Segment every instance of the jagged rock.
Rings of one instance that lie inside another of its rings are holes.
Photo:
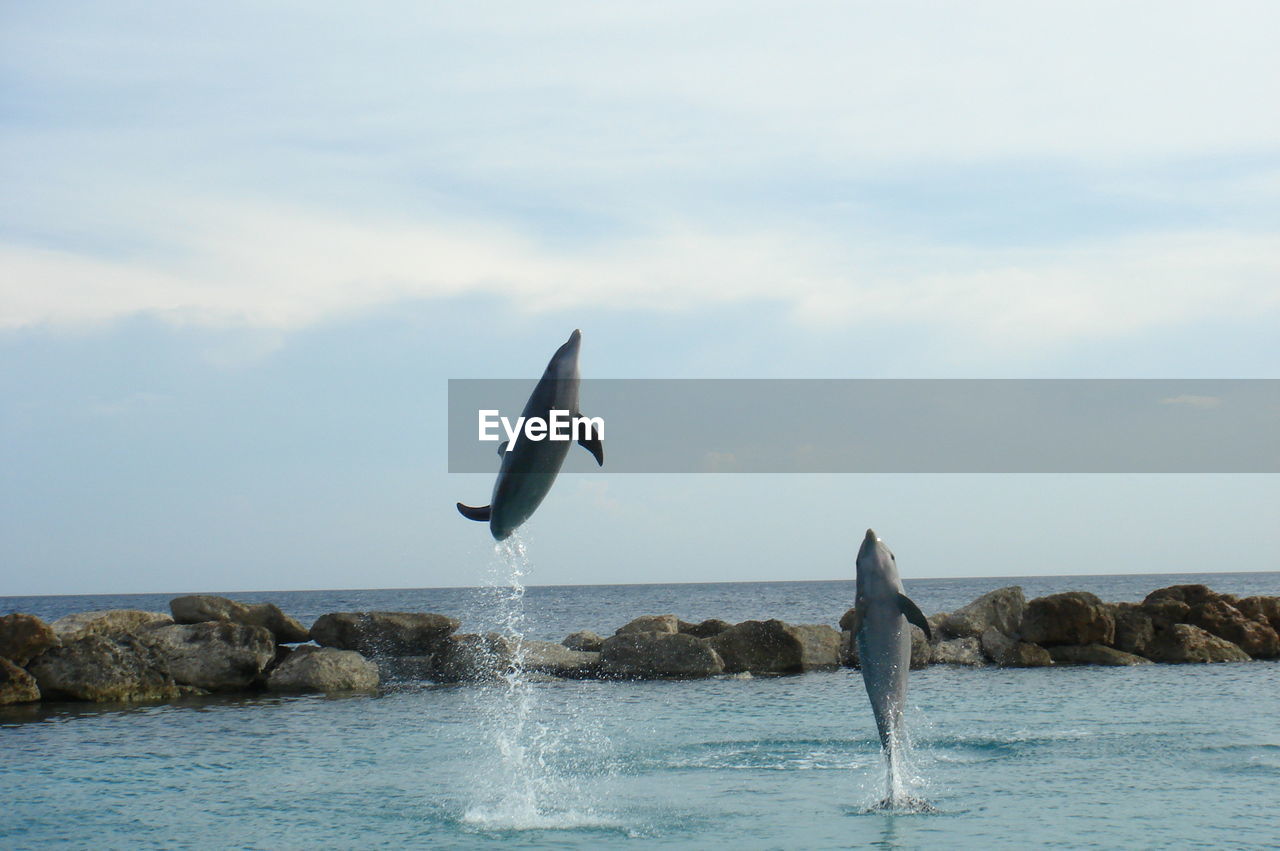
[[[54,621],[50,626],[62,643],[69,643],[89,635],[112,637],[136,634],[151,628],[174,623],[172,618],[164,613],[135,610],[101,610],[68,615]]]
[[[170,600],[174,623],[185,624],[218,621],[234,622],[268,629],[279,643],[296,643],[309,641],[309,632],[298,621],[282,612],[277,606],[271,603],[247,604],[223,597],[210,595],[187,595]]]
[[[856,616],[856,606],[848,609],[840,618],[838,622],[839,627],[842,632],[852,630]]]
[[[1153,591],[1144,599],[1143,604],[1147,606],[1153,606],[1168,601],[1175,601],[1193,607],[1197,605],[1217,599],[1221,596],[1203,584],[1186,584],[1170,586]]]
[[[156,650],[176,683],[194,686],[212,691],[231,691],[244,689],[252,685],[275,656],[276,646],[272,634],[264,627],[227,622],[206,622],[194,624],[171,624],[150,630],[140,636],[141,640]]]
[[[1250,657],[1241,648],[1226,640],[1212,635],[1199,627],[1187,624],[1174,624],[1158,632],[1148,648],[1147,656],[1154,661],[1173,663],[1203,663],[1249,661]]]
[[[266,687],[273,692],[314,692],[333,693],[375,690],[379,684],[379,671],[377,665],[355,652],[326,647],[307,645],[295,649],[270,675]]]
[[[520,646],[521,652],[520,659],[524,669],[563,678],[581,679],[595,676],[598,670],[601,653],[569,649],[563,645],[544,641],[526,640]]]
[[[599,652],[604,640],[601,636],[591,631],[586,630],[573,633],[565,638],[561,643],[565,647],[571,650],[590,652]]]
[[[511,639],[496,633],[453,635],[441,644],[434,656],[434,678],[441,682],[481,682],[496,679],[514,670],[515,644]]]
[[[638,617],[616,630],[615,635],[622,635],[643,632],[679,633],[679,619],[674,615],[668,614],[666,615],[649,615]]]
[[[933,660],[932,647],[921,629],[914,625],[908,625],[911,633],[911,651],[909,668],[913,670],[927,667]]]
[[[0,706],[33,702],[40,700],[41,695],[35,678],[25,670],[4,657],[0,657]]]
[[[806,671],[833,668],[840,666],[840,647],[841,637],[839,632],[827,624],[801,624],[788,627],[801,643],[801,669]]]
[[[13,613],[0,618],[0,658],[5,658],[20,666],[27,664],[30,660],[59,643],[58,637],[51,627],[38,617],[29,614]]]
[[[1093,644],[1109,645],[1114,641],[1115,623],[1110,606],[1102,602],[1096,595],[1081,591],[1070,591],[1038,598],[1027,604],[1019,630],[1022,641],[1048,646],[1056,644],[1080,645]]]
[[[1147,649],[1155,637],[1155,624],[1148,609],[1141,604],[1123,602],[1108,604],[1115,624],[1114,637],[1111,645],[1119,651],[1144,657]]]
[[[950,614],[941,624],[941,631],[944,635],[957,638],[970,636],[979,637],[989,626],[1008,636],[1016,635],[1027,605],[1023,590],[1020,586],[1011,586],[990,591]]]
[[[446,640],[461,625],[457,619],[438,614],[393,612],[341,612],[322,615],[312,626],[309,637],[320,645],[355,651],[367,657],[431,655],[446,644]]]
[[[28,669],[36,679],[45,700],[63,699],[99,702],[135,702],[170,699],[182,693],[168,672],[163,660],[150,646],[131,635],[112,637],[90,634],[48,650],[32,661]]]
[[[1040,667],[1053,665],[1053,661],[1048,651],[1044,648],[1032,643],[1011,638],[992,627],[988,627],[979,638],[983,652],[992,662],[1001,667]]]
[[[605,640],[599,661],[601,670],[606,676],[622,678],[695,678],[711,676],[725,672],[725,666],[721,657],[708,641],[680,633],[636,632],[617,635]]]
[[[1188,617],[1188,623],[1198,626],[1211,634],[1229,641],[1238,646],[1254,659],[1271,659],[1280,656],[1280,636],[1269,624],[1250,618],[1222,598],[1193,605]]]
[[[933,664],[948,664],[972,666],[979,666],[986,665],[987,661],[982,652],[979,638],[972,636],[962,638],[939,641],[933,647]]]
[[[1238,600],[1234,605],[1240,612],[1257,621],[1268,624],[1280,634],[1280,596],[1252,596]]]
[[[755,674],[777,674],[803,671],[803,642],[789,625],[779,620],[766,621],[744,621],[707,640],[723,661],[726,673],[749,672]]]
[[[719,619],[711,618],[689,626],[688,628],[681,628],[681,632],[700,638],[711,638],[730,628],[731,624],[723,620]]]
[[[1096,665],[1111,666],[1127,666],[1151,664],[1151,660],[1135,654],[1125,652],[1101,645],[1094,644],[1082,646],[1072,645],[1057,645],[1047,649],[1055,664]]]
[[[943,612],[939,612],[926,618],[928,624],[929,624],[932,636],[932,643],[936,645],[947,638],[943,631],[943,625],[951,613]]]

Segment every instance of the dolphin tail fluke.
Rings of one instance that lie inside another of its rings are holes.
[[[903,615],[907,618],[908,622],[921,628],[928,640],[932,641],[931,629],[925,616],[916,604],[904,594],[899,593],[897,597],[898,606]]]
[[[602,466],[604,454],[603,443],[598,431],[590,425],[584,431],[584,435],[578,439],[577,443],[590,452],[597,462],[598,466]]]
[[[461,503],[457,503],[457,508],[460,514],[468,519],[481,522],[489,522],[491,514],[491,506],[475,507],[465,505]]]

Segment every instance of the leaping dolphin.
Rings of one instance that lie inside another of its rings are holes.
[[[890,788],[886,804],[896,804],[900,795],[900,754],[903,743],[903,721],[911,647],[909,623],[918,625],[931,640],[930,627],[919,607],[905,595],[894,555],[873,530],[868,529],[856,558],[856,593],[853,632],[858,645],[861,671],[873,712],[888,769]]]
[[[496,540],[504,540],[533,514],[548,493],[569,451],[570,442],[565,440],[533,440],[516,438],[509,450],[506,441],[497,448],[502,460],[489,506],[473,507],[458,503],[457,508],[465,518],[490,523],[491,533]],[[552,410],[569,412],[572,417],[580,417],[578,408],[580,376],[578,366],[581,332],[575,329],[568,340],[555,352],[522,412],[526,420],[536,417],[548,420]],[[603,464],[603,447],[600,435],[588,430],[577,441],[594,456],[599,466]]]

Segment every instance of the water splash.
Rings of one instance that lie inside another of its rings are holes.
[[[461,820],[475,829],[502,831],[597,828],[620,829],[617,820],[594,810],[590,784],[579,773],[583,765],[600,766],[594,756],[602,740],[591,723],[583,723],[586,707],[581,700],[573,700],[573,706],[543,707],[539,675],[527,669],[529,646],[526,639],[525,580],[532,570],[526,541],[518,533],[494,546],[495,558],[482,588],[482,620],[494,628],[489,640],[483,644],[492,678],[476,688],[475,697],[487,752],[477,753],[472,800]],[[562,693],[551,696],[562,701],[573,697]],[[570,690],[579,684],[556,683]]]
[[[899,729],[892,734],[889,747],[884,754],[887,796],[870,808],[872,812],[929,813],[937,811],[921,794],[925,785],[925,779],[916,771],[913,758],[914,754],[910,738],[905,729]]]

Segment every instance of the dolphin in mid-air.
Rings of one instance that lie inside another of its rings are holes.
[[[856,558],[856,593],[853,631],[858,647],[861,671],[888,766],[890,789],[886,804],[897,804],[901,795],[900,758],[904,741],[903,714],[905,706],[911,647],[910,623],[919,626],[928,638],[932,638],[930,627],[919,607],[905,595],[893,552],[877,537],[875,531],[868,528]]]
[[[489,506],[473,507],[457,503],[458,512],[469,519],[489,523],[492,536],[500,541],[509,537],[515,529],[529,519],[549,492],[569,451],[570,441],[545,439],[535,440],[517,437],[509,447],[505,441],[497,448],[502,461]],[[551,411],[568,411],[573,418],[581,416],[578,409],[580,377],[578,366],[581,332],[575,329],[570,337],[554,354],[524,408],[523,416],[526,421],[532,418],[549,419]],[[603,465],[603,447],[601,435],[588,429],[577,441],[593,455],[599,465]]]

